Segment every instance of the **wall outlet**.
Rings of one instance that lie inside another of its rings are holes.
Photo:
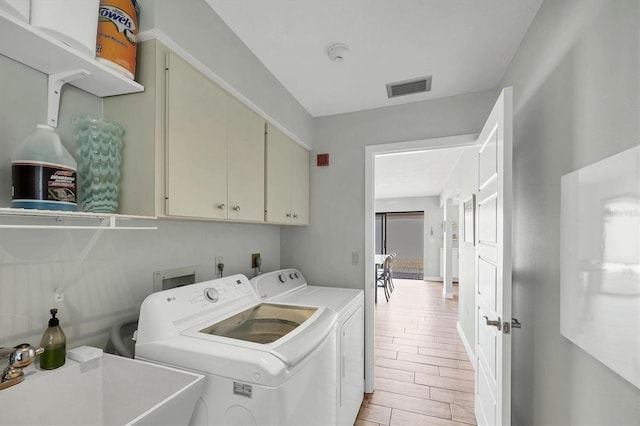
[[[214,272],[217,277],[221,277],[221,271],[219,265],[224,265],[223,258],[224,257],[215,257],[215,268]]]
[[[261,263],[261,258],[260,253],[253,253],[251,256],[251,267],[254,268],[259,268]]]

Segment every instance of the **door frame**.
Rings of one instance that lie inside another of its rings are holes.
[[[365,393],[372,393],[375,388],[374,378],[375,356],[374,352],[375,344],[375,306],[374,302],[376,286],[375,277],[375,198],[374,190],[375,186],[375,156],[383,154],[414,152],[476,145],[479,134],[464,134],[455,136],[386,144],[370,145],[365,146],[365,247],[364,254],[365,280],[364,284],[365,342]]]

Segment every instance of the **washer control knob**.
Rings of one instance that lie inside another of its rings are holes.
[[[204,290],[204,295],[207,300],[213,303],[217,302],[219,299],[219,295],[218,291],[214,288],[209,287]]]
[[[299,276],[298,272],[295,272],[294,275],[296,279],[300,277]]]
[[[289,276],[292,280],[295,279],[295,275],[294,273],[290,273]]]
[[[285,274],[279,274],[278,278],[281,283],[285,283],[287,280],[287,278]]]

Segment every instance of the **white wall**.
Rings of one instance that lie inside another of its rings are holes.
[[[502,84],[514,88],[514,132],[513,315],[522,321],[523,328],[513,333],[512,408],[514,423],[556,425],[577,424],[640,425],[640,390],[560,335],[560,184],[561,176],[639,144],[640,135],[639,86],[640,13],[638,0],[566,0],[544,2],[508,70]]]
[[[458,284],[459,293],[458,320],[462,331],[470,349],[475,351],[475,247],[473,243],[465,243],[464,238],[464,203],[474,192],[477,187],[477,147],[471,146],[465,150],[453,169],[451,175],[444,188],[442,193],[444,197],[456,194],[458,201],[458,212],[457,223],[459,263]]]
[[[320,284],[339,284],[354,288],[364,288],[364,264],[352,265],[352,251],[358,251],[363,259],[364,244],[364,146],[370,145],[417,140],[446,136],[476,133],[480,131],[497,97],[498,91],[488,91],[428,101],[326,117],[316,119],[316,129],[310,174],[310,224],[306,227],[281,229],[281,260],[284,267],[298,267],[310,282]],[[331,153],[331,166],[319,168],[315,167],[314,155],[319,153]]]
[[[375,208],[376,212],[391,212],[420,211],[424,211],[423,244],[423,268],[425,277],[440,277],[439,261],[440,256],[439,252],[443,242],[443,233],[442,228],[443,210],[439,205],[439,197],[433,196],[431,197],[412,197],[392,199],[379,199],[375,201]]]
[[[158,33],[158,38],[163,34],[207,67],[225,83],[233,89],[232,94],[245,98],[268,116],[271,121],[296,140],[312,148],[314,135],[314,122],[311,116],[230,29],[204,0],[177,1],[173,0],[140,0],[142,31],[153,29]],[[172,48],[165,38],[160,39]]]
[[[49,307],[59,307],[61,323],[67,335],[69,348],[84,344],[104,346],[109,328],[116,319],[135,313],[144,297],[152,291],[153,271],[179,267],[198,265],[198,280],[214,279],[214,256],[224,256],[225,274],[242,273],[251,276],[250,253],[261,252],[263,261],[262,270],[278,269],[280,265],[280,232],[278,226],[195,222],[160,221],[144,221],[144,225],[158,225],[158,231],[106,231],[84,261],[79,261],[88,242],[93,234],[89,231],[0,230],[0,346],[15,345],[24,342],[37,344],[47,324]],[[11,181],[10,158],[14,147],[46,119],[47,79],[45,75],[0,55],[0,140],[0,207],[9,206]],[[102,100],[70,86],[64,86],[62,94],[59,134],[68,150],[74,153],[70,120],[75,114],[86,113],[101,117]],[[65,287],[65,302],[53,303],[53,292],[60,287]]]

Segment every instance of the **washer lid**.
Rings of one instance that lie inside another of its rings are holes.
[[[337,313],[329,308],[288,305],[262,304],[245,310],[226,319],[208,326],[202,325],[191,330],[183,332],[182,335],[201,340],[202,348],[207,347],[211,353],[216,353],[221,345],[234,350],[251,352],[264,361],[264,354],[270,354],[277,358],[288,368],[293,367],[317,348],[335,329],[337,321]],[[285,315],[284,327],[274,315],[266,315],[264,324],[260,322],[261,318],[255,316],[255,312]],[[274,332],[271,337],[269,329]],[[304,319],[307,314],[311,314],[308,318]],[[267,330],[264,334],[261,330]]]
[[[249,308],[201,330],[198,332],[207,334],[263,344],[272,343],[290,333],[307,320],[316,312],[317,308],[302,306],[279,305],[275,304],[264,303]]]

